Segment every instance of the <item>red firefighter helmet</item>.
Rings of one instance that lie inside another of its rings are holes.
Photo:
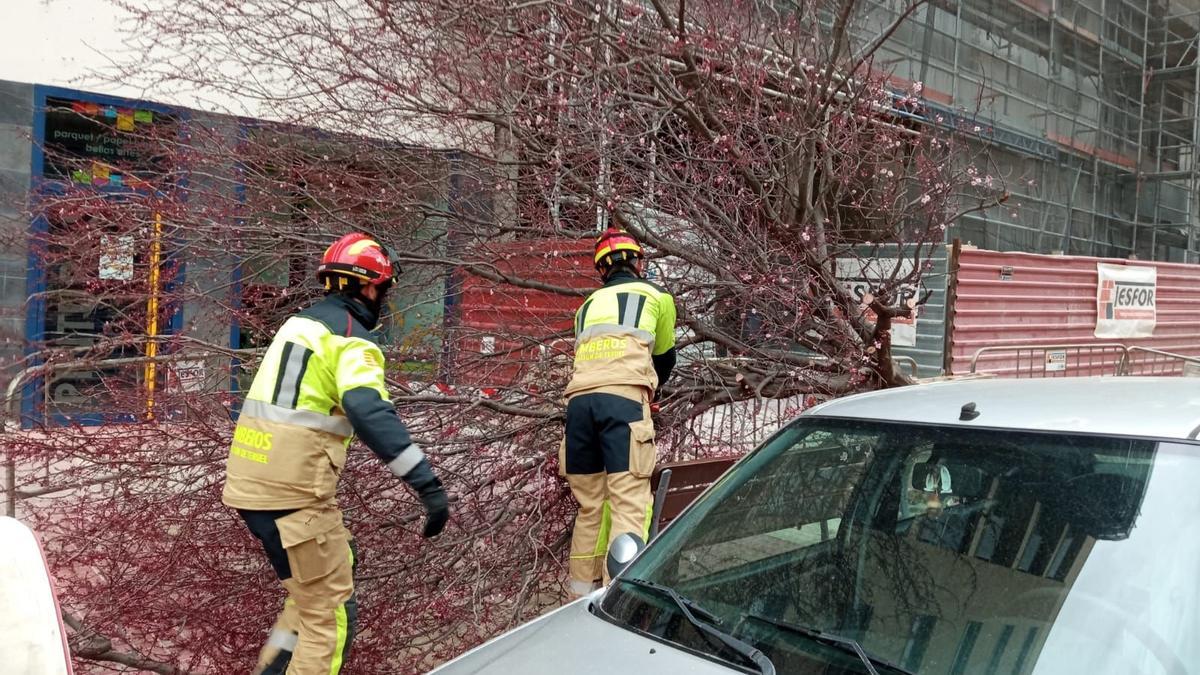
[[[610,227],[597,238],[595,246],[594,263],[597,269],[602,271],[610,267],[617,262],[636,259],[643,257],[643,250],[636,240],[625,230],[614,227]]]
[[[392,259],[391,251],[364,233],[350,233],[340,238],[326,250],[317,269],[317,277],[327,289],[333,286],[333,278],[338,277],[354,279],[365,285],[374,285],[379,286],[392,283],[400,272],[400,268]]]

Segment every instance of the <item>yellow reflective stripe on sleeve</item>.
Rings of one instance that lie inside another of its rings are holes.
[[[338,675],[341,668],[344,655],[344,651],[348,633],[348,620],[345,605],[341,604],[334,610],[336,626],[336,642],[330,668],[329,675]]]
[[[653,521],[653,503],[647,505],[643,533],[643,542],[648,542],[651,525]]]

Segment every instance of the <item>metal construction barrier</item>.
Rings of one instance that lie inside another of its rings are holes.
[[[213,361],[220,363],[216,368],[221,374],[222,391],[228,392],[234,371],[256,361],[262,350],[250,349],[231,350],[215,352],[184,351],[163,355],[130,357],[107,359],[83,359],[48,363],[29,367],[16,374],[9,382],[5,394],[0,435],[20,432],[23,426],[34,421],[24,417],[21,409],[24,401],[23,388],[41,378],[49,378],[66,373],[145,365],[150,363],[159,364],[202,363],[205,370],[213,368]],[[4,461],[4,485],[5,515],[15,516],[17,499],[21,497],[16,486],[16,465],[10,457]],[[144,414],[158,413],[165,420],[178,421],[183,413],[166,408],[154,411],[153,400],[149,400]],[[53,408],[50,398],[50,387],[43,385],[41,408],[43,415]],[[159,392],[164,395],[170,392]]]
[[[705,490],[720,477],[738,460],[740,456],[709,458],[661,464],[656,467],[651,478],[651,489],[654,496],[650,533],[650,538],[654,537],[659,531],[673,520]]]
[[[128,357],[104,359],[84,359],[47,363],[29,367],[17,373],[9,382],[5,394],[3,415],[5,425],[22,422],[20,407],[24,399],[22,389],[31,382],[41,378],[49,378],[68,373],[113,369],[128,366],[143,366],[147,364],[200,364],[204,374],[211,376],[214,361],[222,364],[219,368],[222,375],[231,375],[235,369],[233,362],[243,364],[256,359],[263,350],[249,349],[231,349],[217,352],[182,351],[164,355]],[[42,387],[42,411],[53,410],[49,387]],[[222,391],[229,391],[229,378],[220,377]],[[231,362],[228,369],[223,368],[223,362]]]
[[[1136,346],[1128,347],[1123,365],[1122,375],[1133,376],[1138,375],[1200,377],[1200,358],[1172,353],[1160,350]]]
[[[1036,345],[1020,345],[985,347],[979,349],[972,356],[969,373],[994,372],[999,376],[1017,378],[1079,376],[1115,376],[1121,374],[1127,351],[1126,346],[1118,343],[1096,343],[1090,344]]]
[[[914,358],[907,356],[893,356],[893,363],[897,366],[902,366],[908,369],[910,376],[915,379],[919,377],[919,368],[918,363]]]
[[[1041,345],[1019,345],[984,347],[976,351],[970,362],[971,374],[994,372],[1004,377],[1021,378],[1083,376],[1171,376],[1200,377],[1200,358],[1150,348],[1112,343],[1091,343],[1085,344]],[[989,371],[989,365],[999,366]]]

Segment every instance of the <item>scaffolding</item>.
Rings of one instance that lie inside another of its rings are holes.
[[[1163,12],[1150,39],[1155,47],[1146,74],[1146,128],[1142,138],[1146,163],[1140,176],[1142,192],[1150,196],[1150,200],[1139,200],[1138,206],[1146,209],[1135,214],[1139,223],[1144,220],[1151,224],[1148,233],[1152,250],[1157,248],[1157,242],[1162,236],[1184,237],[1187,251],[1194,253],[1197,249],[1198,179],[1196,144],[1200,139],[1200,117],[1197,106],[1200,89],[1200,69],[1197,54],[1200,31],[1200,8],[1194,3],[1176,3],[1178,11],[1172,12],[1171,2],[1160,2]]]
[[[1193,262],[1200,260],[1197,237],[1200,220],[1195,143],[1200,137],[1198,43],[1200,32],[1200,0],[933,0],[905,23],[877,54],[875,67],[888,74],[897,90],[921,82],[927,120],[988,146],[990,161],[1012,197],[1005,205],[962,219],[950,234],[988,248]],[[863,44],[896,18],[907,2],[900,0],[874,0],[857,27]]]

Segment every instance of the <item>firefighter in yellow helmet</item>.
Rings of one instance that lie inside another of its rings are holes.
[[[605,283],[585,300],[575,316],[576,343],[573,375],[566,389],[567,405],[564,440],[560,447],[560,472],[565,476],[580,506],[574,525],[569,561],[570,591],[578,596],[588,593],[600,580],[608,581],[604,563],[609,543],[619,534],[631,532],[647,538],[652,504],[649,481],[655,463],[654,430],[650,407],[659,386],[666,381],[675,363],[675,304],[670,292],[642,278],[643,250],[636,240],[626,232],[611,227],[597,239],[593,260]]]
[[[277,332],[254,379],[235,428],[227,466],[222,502],[236,509],[254,536],[259,539],[288,596],[253,673],[275,675],[337,675],[347,656],[355,631],[357,608],[354,586],[355,548],[336,502],[336,486],[354,433],[393,471],[418,493],[427,514],[424,537],[437,536],[449,518],[448,500],[439,480],[395,412],[385,387],[383,355],[369,331],[377,325],[387,292],[399,270],[384,247],[364,234],[354,233],[337,240],[326,252],[316,274],[327,291],[324,299],[288,319]]]

